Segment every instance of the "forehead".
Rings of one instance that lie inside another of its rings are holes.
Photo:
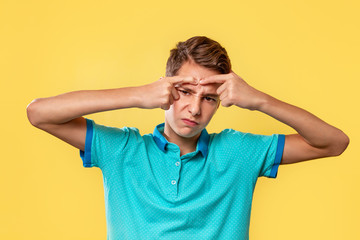
[[[211,94],[212,95],[218,95],[216,92],[217,88],[222,84],[210,84],[204,85],[196,84],[198,85],[187,84],[183,84],[178,87],[182,88],[187,89],[192,91],[193,93],[203,95]]]
[[[203,78],[211,76],[221,74],[213,69],[209,69],[204,67],[197,64],[192,61],[188,61],[184,63],[183,64],[179,70],[178,69],[177,75],[182,76],[191,76],[199,80]],[[200,85],[182,84],[181,86],[185,88],[191,89],[193,92],[201,94],[216,94],[216,92],[217,88],[222,84],[214,84]]]
[[[179,70],[178,69],[177,75],[182,76],[191,76],[199,79],[214,75],[220,74],[219,72],[212,69],[209,69],[204,67],[197,64],[192,61],[188,61],[184,62]]]

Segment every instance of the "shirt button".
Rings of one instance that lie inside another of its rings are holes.
[[[180,162],[176,162],[175,165],[178,166],[180,165]]]
[[[172,185],[175,185],[176,183],[175,179],[174,181],[173,179],[171,182]]]

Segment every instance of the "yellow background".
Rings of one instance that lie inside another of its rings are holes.
[[[274,179],[260,178],[255,189],[250,228],[250,240],[311,239],[360,239],[360,202],[359,187],[360,147],[359,107],[360,29],[359,4],[357,0],[331,1],[279,1],[193,1],[28,1],[0,0],[0,55],[1,103],[0,239],[41,239],[92,240],[106,238],[105,210],[101,170],[83,168],[78,150],[50,135],[31,126],[26,117],[26,106],[34,99],[82,89],[102,89],[147,84],[165,74],[165,64],[170,50],[176,43],[197,35],[205,35],[218,41],[226,48],[232,61],[234,71],[254,87],[282,100],[304,108],[347,133],[351,141],[347,150],[340,156],[279,167],[278,177]],[[209,133],[228,128],[261,134],[294,133],[291,128],[262,113],[232,107],[220,109],[208,127]],[[152,132],[155,125],[163,121],[164,115],[162,110],[127,109],[88,115],[98,123],[118,127],[137,126],[143,134]]]

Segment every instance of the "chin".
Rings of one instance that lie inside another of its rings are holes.
[[[181,130],[180,128],[178,132],[177,130],[177,134],[182,137],[189,138],[193,137],[199,134],[200,132],[201,134],[202,129],[192,129],[187,127],[183,127]]]

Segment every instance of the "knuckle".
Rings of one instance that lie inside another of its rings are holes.
[[[162,105],[164,105],[168,104],[169,100],[167,99],[161,99],[163,100],[159,103]]]
[[[167,90],[171,90],[173,86],[171,82],[167,82],[166,87]]]
[[[168,110],[170,108],[170,104],[167,103],[163,105],[163,108],[164,110]]]
[[[164,96],[166,96],[170,94],[171,92],[171,88],[166,88],[164,91]]]

